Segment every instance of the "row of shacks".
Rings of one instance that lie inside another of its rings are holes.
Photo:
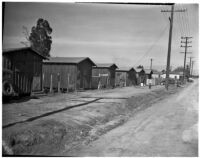
[[[142,84],[148,84],[148,79],[151,79],[153,72],[150,70],[145,70],[142,68],[120,68],[115,64],[98,64],[93,62],[90,58],[86,57],[54,57],[46,58],[30,48],[18,48],[20,49],[4,50],[3,53],[3,95],[10,95],[11,93],[24,94],[29,94],[32,92],[40,91],[45,89],[49,89],[51,91],[55,89],[65,91],[70,91],[86,89],[94,89],[109,88],[138,85]]]

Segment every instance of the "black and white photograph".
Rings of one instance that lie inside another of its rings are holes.
[[[12,156],[21,157],[159,157],[198,157],[199,79],[199,3],[194,1],[188,2],[165,2],[159,1],[153,2],[83,2],[79,1],[69,2],[53,2],[15,1],[11,2],[5,1],[1,3],[2,13],[2,141],[2,156],[8,157]]]

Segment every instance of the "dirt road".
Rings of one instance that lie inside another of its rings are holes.
[[[197,121],[197,111],[196,107],[198,104],[197,95],[198,97],[197,83],[189,84],[184,88],[179,88],[171,86],[167,92],[163,86],[154,86],[151,90],[146,87],[129,87],[101,90],[94,90],[68,94],[59,94],[46,96],[44,97],[31,99],[23,102],[15,102],[3,105],[3,135],[4,149],[10,149],[4,154],[19,155],[24,155],[59,156],[150,156],[160,156],[197,155],[196,143],[196,138],[191,137],[191,131],[195,134],[195,126],[193,126]]]
[[[82,147],[71,152],[63,153],[63,155],[67,154],[73,156],[116,156],[114,157],[123,156],[180,156],[198,156],[198,129],[197,125],[198,121],[198,83],[194,82],[189,86],[182,91],[167,98],[158,102],[152,106],[142,111],[141,111],[131,118],[130,118],[128,122],[121,126],[112,130],[97,140],[89,144],[88,146]]]

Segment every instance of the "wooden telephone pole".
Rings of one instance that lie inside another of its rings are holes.
[[[183,77],[183,84],[185,79],[186,73],[186,68],[185,70],[186,60],[186,55],[187,53],[191,53],[192,52],[187,52],[187,48],[189,47],[193,47],[191,46],[187,46],[189,45],[187,44],[192,42],[187,40],[193,37],[181,37],[181,39],[185,39],[185,42],[183,41],[181,41],[181,43],[185,43],[185,45],[184,46],[182,45],[180,46],[185,48],[185,52],[180,52],[185,54],[184,57],[184,64]]]
[[[178,10],[174,11],[174,4],[172,4],[171,10],[161,10],[161,12],[171,12],[171,17],[169,17],[170,25],[169,34],[168,49],[167,61],[166,74],[166,85],[165,83],[166,90],[168,90],[169,78],[170,64],[171,48],[172,35],[173,23],[173,18],[174,12],[185,12],[185,10]]]
[[[150,61],[151,59],[150,70],[152,70],[152,63],[153,59],[151,57]]]

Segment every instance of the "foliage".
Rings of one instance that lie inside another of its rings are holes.
[[[184,71],[184,67],[180,66],[176,68],[173,70],[173,73],[179,73]],[[186,70],[185,75],[188,76],[189,76],[190,72],[190,70],[189,65],[186,65]]]
[[[139,65],[139,66],[136,67],[138,68],[143,68],[143,65]]]
[[[163,69],[161,72],[163,73],[161,74],[165,74],[166,72],[167,71]]]
[[[50,55],[50,53],[49,53],[51,49],[52,39],[50,35],[52,33],[52,29],[49,24],[48,21],[41,18],[39,18],[37,22],[37,25],[32,27],[32,29],[28,41],[29,39],[32,48],[44,56],[49,57]]]
[[[183,72],[183,69],[185,69],[181,66],[178,67],[173,70],[173,73]]]

